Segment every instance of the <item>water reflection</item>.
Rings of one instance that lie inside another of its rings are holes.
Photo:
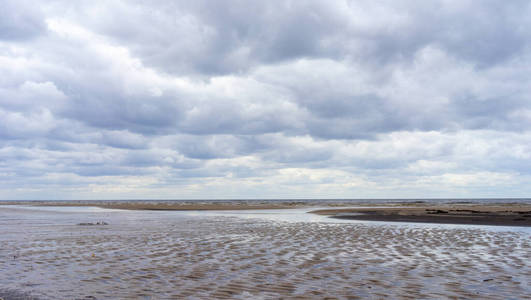
[[[523,298],[531,292],[528,285],[530,237],[528,228],[409,223],[390,223],[331,219],[306,213],[314,209],[224,211],[140,211],[112,210],[90,207],[25,207],[0,206],[0,270],[1,287],[30,292],[45,299],[119,298],[123,299],[244,298],[313,298],[385,295],[391,298],[469,298],[494,299]],[[95,222],[101,220],[108,222],[110,226],[76,226],[81,222]]]
[[[62,213],[75,213],[83,215],[90,218],[101,218],[136,221],[143,220],[161,220],[161,218],[209,217],[235,217],[245,219],[256,219],[292,223],[305,222],[335,224],[363,224],[372,225],[403,226],[425,228],[460,229],[460,228],[477,229],[501,232],[505,231],[522,232],[531,234],[531,227],[511,226],[471,225],[461,224],[446,224],[407,222],[392,222],[338,219],[331,218],[327,216],[319,215],[310,213],[311,211],[325,209],[329,209],[329,207],[322,207],[279,209],[234,210],[206,211],[208,210],[186,211],[142,210],[134,210],[112,209],[88,206],[80,206],[76,207],[64,206],[56,206],[0,205],[0,208],[14,210],[14,209],[37,212]],[[353,206],[344,208],[378,208],[382,206],[366,207]],[[41,215],[46,220],[47,216]]]

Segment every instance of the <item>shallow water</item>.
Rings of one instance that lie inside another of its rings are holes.
[[[321,299],[327,296],[339,298],[422,298],[426,299],[454,297],[492,299],[522,299],[531,293],[529,284],[531,277],[530,228],[515,227],[392,223],[337,220],[306,213],[309,209],[245,211],[202,211],[198,212],[110,210],[86,207],[56,207],[0,206],[0,288],[27,292],[42,299],[73,299],[93,296],[99,299],[133,298],[158,299],[197,299],[228,298],[245,299],[310,298]],[[109,226],[77,226],[81,222],[92,222],[107,221]]]

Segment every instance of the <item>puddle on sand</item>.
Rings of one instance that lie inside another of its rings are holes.
[[[0,207],[0,263],[2,288],[27,292],[45,299],[72,299],[93,296],[99,299],[114,298],[178,299],[185,298],[264,298],[268,299],[287,298],[321,299],[330,296],[344,299],[373,297],[444,298],[519,299],[531,294],[529,279],[531,275],[530,230],[518,228],[493,228],[489,226],[442,226],[438,224],[385,224],[373,222],[342,222],[324,217],[307,214],[302,210],[279,213],[275,211],[198,212],[116,211],[63,211]],[[101,221],[109,222],[109,226],[76,226],[81,222]]]

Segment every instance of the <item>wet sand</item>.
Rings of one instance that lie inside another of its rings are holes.
[[[218,216],[213,217],[201,216],[191,217],[178,212],[156,211],[115,211],[107,213],[88,213],[44,212],[0,207],[0,246],[0,281],[5,289],[27,293],[38,299],[365,299],[369,298],[414,299],[466,298],[471,299],[525,299],[531,292],[529,281],[531,277],[531,232],[525,228],[417,224],[395,224],[298,222],[294,223]],[[100,220],[107,222],[107,226],[77,226],[81,222],[95,222]]]
[[[5,300],[39,300],[39,299],[32,296],[30,294],[15,290],[5,289],[0,288],[0,299]]]
[[[517,204],[511,205],[445,205],[431,206],[427,205],[415,207],[402,206],[392,207],[354,208],[325,209],[312,211],[312,213],[329,216],[334,218],[343,219],[394,222],[415,222],[430,223],[453,224],[487,225],[510,226],[531,226],[531,205]]]

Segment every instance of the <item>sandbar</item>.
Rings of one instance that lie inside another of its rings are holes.
[[[395,222],[414,222],[431,223],[454,224],[487,225],[514,226],[531,226],[531,205],[525,204],[507,204],[505,205],[442,205],[432,206],[428,205],[411,207],[412,206],[374,207],[352,208],[340,208],[316,210],[311,212],[316,214],[329,216],[335,218],[344,219],[374,221]]]

